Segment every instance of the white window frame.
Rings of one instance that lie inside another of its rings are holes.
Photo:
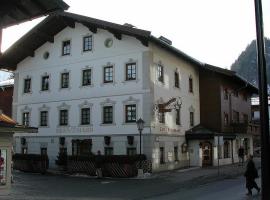
[[[93,67],[87,66],[85,66],[85,67],[81,69],[81,82],[80,87],[82,88],[86,87],[85,88],[89,87],[93,87],[94,86],[93,79]],[[83,71],[85,70],[91,70],[91,84],[89,85],[83,85]]]
[[[129,98],[122,102],[123,104],[123,124],[136,124],[136,122],[126,122],[126,106],[129,105],[136,105],[136,121],[138,118],[138,112],[139,102],[140,100],[135,98],[131,96],[129,96]]]
[[[39,108],[39,127],[44,128],[49,128],[49,113],[50,107],[49,107],[44,104],[43,103],[42,107]],[[43,111],[47,111],[47,126],[41,126],[41,122],[40,124],[41,120],[41,112]]]
[[[84,126],[82,127],[88,126],[86,127],[91,126],[93,126],[92,121],[92,112],[93,104],[89,102],[86,100],[81,104],[79,106],[79,116],[80,120],[79,121],[79,125],[77,126]],[[82,124],[82,117],[81,119],[82,113],[82,109],[83,109],[85,108],[89,108],[90,110],[90,120],[89,124]]]
[[[107,98],[105,101],[100,103],[101,107],[101,124],[99,125],[104,126],[111,126],[116,125],[115,122],[115,106],[116,102],[111,100],[112,99]],[[105,122],[103,121],[104,117],[104,109],[102,109],[106,106],[112,106],[113,112],[113,118],[112,123],[108,124],[102,122]]]
[[[58,112],[58,120],[57,124],[58,122],[58,127],[69,127],[70,125],[70,108],[71,106],[66,104],[64,101],[61,105],[57,106]],[[67,125],[60,125],[60,110],[68,110],[68,120]]]

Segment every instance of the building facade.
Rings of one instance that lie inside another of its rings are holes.
[[[238,150],[242,145],[246,156],[249,154],[253,154],[253,140],[252,135],[256,130],[258,125],[252,122],[251,113],[251,99],[252,95],[257,93],[257,89],[252,85],[237,75],[232,71],[205,64],[200,70],[200,126],[194,128],[187,132],[187,136],[188,142],[193,152],[201,157],[191,156],[191,161],[192,165],[199,165],[203,166],[212,165],[221,165],[233,163],[239,161],[238,154]]]
[[[142,138],[142,151],[152,163],[153,171],[172,169],[189,165],[189,156],[186,148],[185,131],[200,123],[199,82],[199,62],[171,46],[168,40],[151,36],[150,32],[133,28],[128,25],[119,25],[68,13],[62,13],[57,16],[50,16],[38,25],[21,39],[3,55],[2,61],[11,61],[11,55],[18,53],[16,57],[12,58],[13,64],[8,67],[14,70],[15,78],[13,100],[13,118],[26,126],[38,127],[38,133],[24,133],[15,134],[15,152],[20,153],[33,153],[48,154],[50,162],[50,167],[55,167],[55,161],[59,152],[65,151],[70,155],[85,155],[99,151],[104,155],[116,154],[126,154],[130,155],[139,153],[139,135],[136,123],[137,119],[142,118],[145,122]],[[24,52],[18,50],[19,46],[30,47]],[[44,34],[39,34],[42,30]],[[163,110],[159,109],[163,105]]]
[[[8,79],[10,80],[1,81],[0,84],[0,110],[4,111],[2,112],[4,113],[10,117],[12,116],[12,105],[13,87],[13,83],[14,85],[13,79]]]

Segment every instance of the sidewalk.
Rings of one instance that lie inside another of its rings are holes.
[[[192,167],[183,169],[179,169],[170,171],[160,172],[151,174],[147,174],[147,175],[143,177],[124,178],[106,177],[101,178],[104,179],[108,179],[112,180],[113,179],[117,180],[126,179],[171,179],[173,180],[178,179],[177,182],[182,183],[190,182],[196,181],[202,184],[210,182],[215,181],[231,178],[235,178],[243,175],[245,171],[246,167],[246,163],[239,166],[239,163],[234,163],[236,164],[225,165],[217,167],[208,167],[204,168],[198,167]],[[71,175],[64,172],[65,171],[60,171],[51,169],[46,172],[52,175],[67,176],[72,177],[82,177],[86,178],[95,179],[95,176],[90,176],[83,174],[75,174]],[[255,166],[256,164],[257,169],[260,169],[260,158],[254,158]]]
[[[179,182],[183,183],[196,181],[202,184],[203,184],[214,181],[226,179],[240,177],[238,176],[243,176],[246,168],[246,164],[245,162],[243,166],[239,166],[239,163],[234,163],[236,164],[225,165],[218,167],[213,167],[199,168],[195,167],[181,170],[176,170],[157,173],[152,175],[152,179],[153,178],[176,179],[179,178]],[[255,165],[257,169],[261,169],[261,163],[260,158],[254,158]]]

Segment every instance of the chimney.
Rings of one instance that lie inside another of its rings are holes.
[[[161,36],[160,35],[159,40],[169,45],[172,45],[172,41],[167,38],[163,36]]]

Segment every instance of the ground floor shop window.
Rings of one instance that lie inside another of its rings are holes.
[[[111,147],[105,147],[104,150],[104,154],[107,155],[113,155],[113,148]]]
[[[128,147],[127,150],[127,155],[132,156],[132,155],[136,155],[137,153],[137,151],[135,147]]]
[[[6,181],[7,177],[7,150],[5,149],[0,149],[0,185],[6,185],[7,179]]]
[[[160,164],[164,164],[165,162],[165,154],[164,147],[160,147]]]
[[[178,146],[174,146],[174,161],[178,161],[179,160],[178,157]]]
[[[72,155],[91,155],[92,153],[92,140],[90,139],[86,139],[84,140],[72,140]]]
[[[224,158],[229,158],[230,156],[230,146],[229,141],[225,141],[224,144]]]
[[[249,147],[248,143],[248,141],[249,143],[248,138],[245,138],[243,142],[245,155],[248,155],[248,151]]]

